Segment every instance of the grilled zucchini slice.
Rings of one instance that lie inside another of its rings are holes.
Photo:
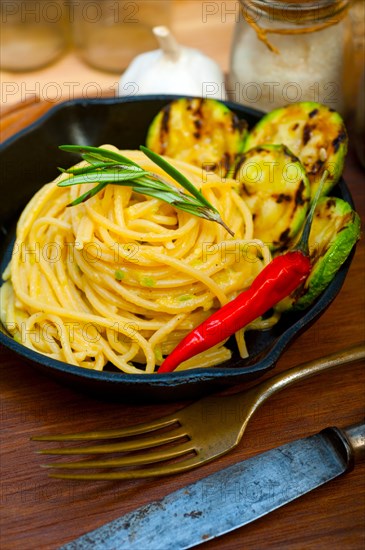
[[[313,102],[292,103],[282,108],[276,109],[264,116],[250,132],[245,144],[245,151],[261,144],[284,144],[299,158],[305,168],[311,184],[311,195],[313,199],[324,170],[329,170],[329,176],[326,181],[322,194],[327,195],[341,176],[347,151],[348,138],[344,122],[338,113],[324,105]]]
[[[340,267],[344,263],[360,236],[360,228],[361,224],[359,215],[352,209],[349,203],[337,197],[322,197],[319,201],[315,211],[309,238],[309,247],[312,265],[312,270],[310,275],[303,286],[295,291],[290,297],[282,301],[279,305],[280,310],[291,308],[298,310],[303,310],[310,306],[314,301],[325,289],[335,276]]]
[[[282,145],[264,145],[249,150],[238,158],[232,175],[240,184],[240,191],[253,215],[254,223],[254,237],[263,240],[273,250],[281,250],[287,248],[290,242],[299,232],[305,219],[310,199],[310,185],[304,167],[288,148]]]
[[[146,140],[147,147],[159,154],[178,159],[205,169],[210,172],[216,172],[224,176],[232,165],[236,157],[243,149],[248,130],[246,121],[240,119],[226,106],[222,103],[213,99],[197,98],[182,98],[173,101],[162,109],[156,116],[149,127]]]

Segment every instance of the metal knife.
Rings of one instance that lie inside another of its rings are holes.
[[[365,424],[361,423],[342,429],[331,427],[307,438],[291,442],[236,464],[202,479],[159,500],[143,506],[63,546],[60,550],[143,550],[181,550],[190,548],[243,526],[263,516],[323,484],[352,469],[356,461],[365,459]]]

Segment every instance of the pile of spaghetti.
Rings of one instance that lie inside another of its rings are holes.
[[[19,219],[12,259],[3,276],[5,283],[1,286],[2,322],[18,341],[29,348],[58,360],[82,367],[101,370],[109,363],[127,373],[153,373],[164,358],[189,331],[251,284],[258,273],[271,259],[270,251],[262,242],[253,238],[252,215],[238,192],[236,182],[213,174],[203,176],[201,169],[177,160],[169,161],[203,193],[234,232],[234,238],[220,225],[177,209],[166,202],[137,193],[130,187],[110,185],[86,202],[69,208],[69,203],[85,192],[86,186],[61,187],[57,185],[64,175],[40,189],[28,204]],[[216,365],[229,358],[231,353],[223,343],[181,365],[180,369]],[[162,173],[141,151],[123,151],[125,155],[145,169]],[[246,355],[243,331],[236,336],[241,355]],[[265,328],[276,319],[257,320],[254,328]]]

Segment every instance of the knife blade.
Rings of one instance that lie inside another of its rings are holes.
[[[331,427],[309,437],[288,443],[221,470],[170,494],[160,500],[145,505],[63,546],[59,550],[126,550],[181,550],[190,548],[241,527],[259,518],[352,469],[356,461],[365,459],[365,424],[361,423],[342,429]]]

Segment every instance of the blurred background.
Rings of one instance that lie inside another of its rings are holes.
[[[20,103],[45,102],[48,106],[63,100],[120,95],[118,84],[122,74],[137,57],[160,47],[152,31],[154,27],[164,25],[170,30],[175,41],[204,55],[222,71],[229,99],[266,111],[291,101],[309,100],[325,102],[345,116],[356,115],[358,126],[364,127],[364,40],[365,0],[300,0],[243,0],[208,1],[198,0],[0,0],[1,111],[6,114]],[[202,66],[193,56],[181,68],[180,82],[184,81],[184,74],[194,69],[198,75]],[[163,89],[164,75],[156,71],[156,77]],[[176,80],[176,93],[179,93],[179,79]]]
[[[72,3],[65,0],[10,1],[4,0],[1,4],[1,102],[7,105],[29,98],[35,94],[45,101],[55,101],[77,97],[95,97],[105,93],[116,94],[118,77],[134,56],[142,52],[158,48],[158,44],[151,31],[153,25],[169,25],[179,43],[201,50],[214,59],[226,73],[229,66],[229,56],[233,30],[237,16],[237,1],[205,2],[201,0],[148,0],[132,2],[77,0]]]

